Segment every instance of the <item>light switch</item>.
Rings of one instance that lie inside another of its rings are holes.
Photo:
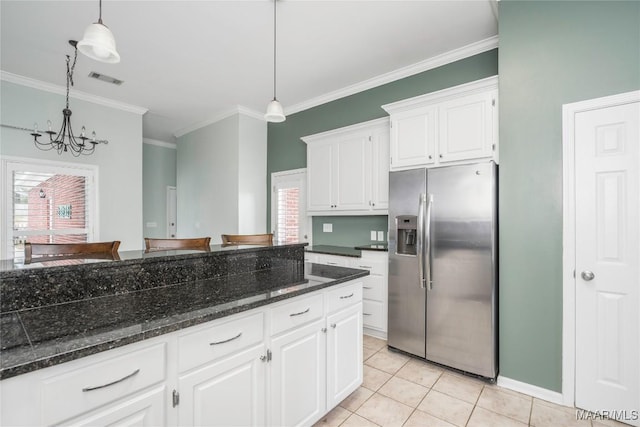
[[[330,223],[324,223],[323,226],[323,232],[332,232],[332,224]]]
[[[378,231],[377,234],[377,240],[380,241],[384,241],[384,231]]]

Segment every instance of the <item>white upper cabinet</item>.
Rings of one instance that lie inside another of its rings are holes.
[[[437,110],[434,106],[407,111],[392,115],[390,158],[392,168],[399,168],[420,166],[434,163],[436,154],[436,116]]]
[[[309,214],[336,215],[350,215],[385,214],[388,208],[389,137],[389,120],[384,118],[301,138],[307,145],[307,161],[308,201],[307,210]]]
[[[382,106],[391,115],[390,170],[399,170],[423,166],[430,167],[443,165],[464,163],[481,159],[492,159],[498,162],[498,111],[497,107],[498,89],[498,80],[496,76]]]

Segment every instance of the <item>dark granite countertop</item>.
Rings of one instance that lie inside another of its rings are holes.
[[[118,294],[107,295],[45,306],[5,312],[0,316],[0,379],[4,379],[171,332],[188,327],[365,276],[368,271],[339,267],[306,263],[303,272],[298,263],[284,263],[276,267],[255,271],[163,286]]]
[[[362,245],[354,247],[348,247],[328,245],[316,245],[305,247],[306,252],[353,257],[361,257],[361,250],[388,251],[388,247],[386,243],[378,244]]]
[[[388,245],[385,241],[385,243],[356,246],[355,249],[364,250],[377,251],[381,251],[388,252]]]

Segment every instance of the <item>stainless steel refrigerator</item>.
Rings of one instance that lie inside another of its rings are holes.
[[[495,379],[497,372],[497,166],[492,162],[426,169],[415,169],[390,173],[389,229],[389,281],[388,342],[389,346],[434,362],[484,377]]]

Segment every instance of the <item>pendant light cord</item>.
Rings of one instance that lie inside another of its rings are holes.
[[[277,36],[276,29],[276,4],[277,0],[274,0],[274,53],[274,59],[273,63],[274,67],[274,71],[273,75],[274,81],[274,100],[276,100],[276,45],[277,47],[276,38],[276,34]]]
[[[98,23],[104,25],[102,21],[102,0],[99,0],[99,19]]]
[[[66,101],[66,108],[69,109],[69,98],[70,86],[74,86],[73,78],[73,74],[77,59],[77,47],[74,46],[74,58],[73,63],[70,67],[70,56],[66,55],[67,74]]]

